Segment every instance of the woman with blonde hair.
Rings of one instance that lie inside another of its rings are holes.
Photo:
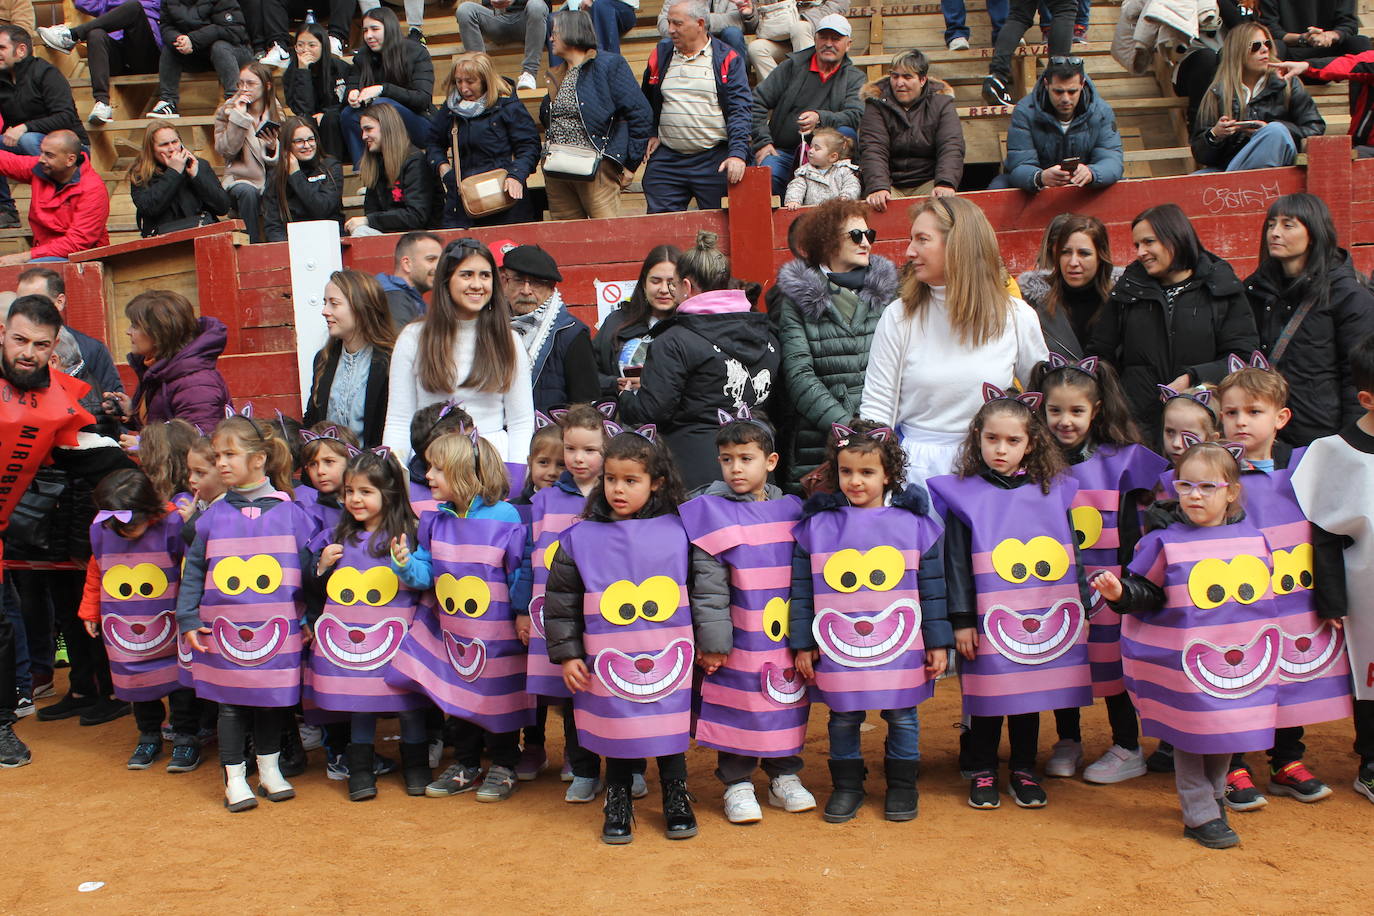
[[[875,328],[859,415],[900,431],[908,458],[907,479],[922,484],[929,477],[950,473],[970,422],[983,403],[982,386],[986,381],[1005,389],[1029,378],[1032,367],[1048,355],[1036,313],[1027,303],[1010,295],[994,231],[978,205],[958,197],[932,197],[915,206],[906,269],[899,290],[899,298],[889,305]]]
[[[437,171],[445,191],[443,228],[463,228],[533,221],[539,218],[527,190],[528,179],[537,167],[540,154],[539,132],[536,124],[508,82],[497,74],[491,58],[481,51],[456,55],[444,89],[446,100],[432,119],[426,153],[431,169]],[[463,205],[457,186],[462,179],[495,169],[505,169],[504,192],[516,203],[502,212],[479,218],[472,217]]]
[[[153,120],[146,129],[140,152],[129,171],[130,192],[136,211],[136,219],[141,235],[145,237],[161,235],[181,229],[213,223],[228,212],[233,204],[210,164],[185,147],[175,127],[163,120]]]
[[[1200,103],[1191,141],[1194,158],[1203,171],[1233,171],[1285,166],[1294,163],[1300,143],[1308,136],[1324,134],[1326,126],[1314,102],[1298,80],[1284,78],[1271,71],[1270,64],[1277,59],[1271,34],[1266,27],[1255,22],[1233,26],[1224,41],[1215,78]]]

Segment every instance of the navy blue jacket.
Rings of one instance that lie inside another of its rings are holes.
[[[545,411],[572,403],[591,402],[599,396],[601,387],[588,327],[564,309],[555,324],[543,353],[536,357],[531,368],[533,402],[536,409]]]
[[[725,119],[728,141],[728,155],[749,162],[753,124],[753,93],[749,86],[746,61],[739,53],[712,35],[710,42],[719,103]],[[660,42],[649,59],[642,85],[642,91],[650,106],[656,134],[662,107],[661,83],[674,51],[672,40],[666,39]]]
[[[1040,170],[1056,165],[1065,158],[1077,157],[1092,170],[1094,178],[1093,188],[1099,189],[1113,184],[1122,178],[1124,167],[1122,145],[1114,114],[1109,104],[1097,96],[1092,81],[1085,77],[1083,93],[1067,132],[1062,132],[1043,80],[1037,82],[1035,89],[1016,104],[1007,136],[1007,157],[1004,168],[1011,186],[1033,193],[1039,190],[1034,179]]]
[[[643,159],[648,139],[653,135],[654,119],[648,104],[623,57],[616,53],[592,50],[581,67],[576,86],[576,94],[583,125],[596,149],[629,171],[636,170]],[[540,108],[540,119],[546,130],[550,122],[551,104],[567,71],[565,64],[551,72],[551,86]]]
[[[496,105],[474,118],[460,118],[444,106],[432,118],[426,146],[426,157],[433,171],[448,162],[452,146],[451,129],[457,124],[461,176],[465,177],[495,169],[504,169],[524,186],[537,166],[540,154],[539,129],[521,101],[512,94],[499,97]]]
[[[77,341],[78,348],[85,366],[85,375],[91,380],[93,389],[98,386],[101,394],[111,391],[123,392],[124,388],[110,352],[103,342],[87,335],[67,325],[67,327]]]

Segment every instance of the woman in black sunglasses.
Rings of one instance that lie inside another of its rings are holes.
[[[1224,41],[1216,74],[1199,107],[1191,142],[1194,158],[1203,171],[1233,171],[1285,166],[1293,163],[1303,138],[1324,133],[1326,126],[1310,96],[1297,80],[1284,79],[1271,71],[1274,43],[1268,29],[1257,22],[1233,27]]]
[[[785,463],[778,479],[791,492],[800,492],[800,479],[823,461],[832,423],[844,423],[858,412],[873,334],[883,310],[897,295],[897,269],[890,259],[871,253],[876,234],[867,224],[869,207],[863,202],[835,200],[824,203],[801,218],[794,245],[801,257],[784,265],[778,273],[776,302],[783,357],[782,371],[787,396],[777,400],[795,412],[784,425]]]

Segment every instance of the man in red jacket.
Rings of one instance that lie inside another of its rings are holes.
[[[76,134],[67,130],[57,130],[46,135],[41,144],[39,156],[23,156],[0,150],[0,176],[32,185],[29,224],[35,241],[32,249],[0,258],[0,267],[37,260],[64,260],[73,253],[109,244],[107,226],[110,204],[106,187],[85,153]]]

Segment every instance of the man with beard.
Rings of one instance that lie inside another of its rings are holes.
[[[524,345],[531,367],[534,408],[546,412],[551,408],[572,403],[593,402],[600,393],[595,356],[587,326],[569,313],[555,285],[563,279],[553,258],[539,246],[522,245],[507,251],[502,262],[501,279],[513,314],[512,325]]]
[[[43,296],[22,296],[11,304],[0,339],[0,532],[8,525],[9,518],[40,465],[47,459],[74,476],[87,480],[93,486],[110,471],[133,464],[114,442],[87,430],[94,418],[78,403],[88,386],[61,373],[51,373],[48,367],[63,321],[52,301]],[[8,617],[0,613],[0,767],[23,766],[31,760],[29,750],[13,731],[17,698],[15,686],[15,634]]]
[[[424,297],[432,289],[436,267],[443,250],[443,240],[433,232],[415,231],[401,235],[394,250],[393,274],[380,273],[375,276],[386,293],[387,300],[397,332],[410,322],[423,316],[427,307]]]

